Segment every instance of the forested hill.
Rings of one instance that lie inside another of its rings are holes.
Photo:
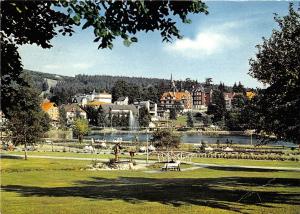
[[[146,87],[152,85],[169,84],[169,80],[156,78],[132,77],[119,76],[99,75],[76,75],[75,77],[65,76],[57,74],[52,74],[35,71],[24,69],[25,72],[29,74],[36,85],[38,89],[42,90],[42,86],[45,78],[48,79],[57,80],[59,84],[64,84],[65,86],[70,85],[79,89],[79,92],[90,91],[96,90],[97,91],[104,91],[102,90],[110,91],[111,89],[118,80],[123,80],[129,84],[133,84],[142,87]]]
[[[101,92],[105,91],[111,93],[113,101],[117,100],[120,96],[126,96],[129,98],[129,102],[131,103],[137,100],[151,100],[158,103],[162,94],[166,91],[170,91],[170,80],[155,78],[133,77],[98,75],[77,75],[74,77],[39,72],[28,70],[24,70],[32,79],[36,87],[44,97],[49,99],[59,105],[65,103],[71,102],[74,95],[81,93],[90,93],[94,90],[97,92]],[[198,84],[197,81],[187,78],[186,80],[176,81],[176,86],[179,91],[192,91],[194,86]],[[227,86],[223,83],[219,85],[213,84],[209,87],[227,92],[233,91],[238,92],[242,92],[246,89],[239,83],[233,87]]]

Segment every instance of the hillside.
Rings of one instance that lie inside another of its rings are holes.
[[[156,78],[132,77],[120,76],[98,75],[77,75],[74,77],[60,75],[40,72],[24,69],[25,72],[29,74],[36,85],[42,91],[42,85],[46,78],[48,82],[52,80],[56,80],[57,84],[60,85],[62,84],[66,86],[69,85],[75,86],[81,90],[78,90],[84,92],[87,90],[91,91],[95,89],[97,91],[104,91],[102,90],[110,91],[111,89],[118,80],[122,80],[130,84],[134,84],[140,87],[146,87],[151,85],[168,84],[169,80]]]

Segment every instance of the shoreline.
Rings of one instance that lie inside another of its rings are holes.
[[[218,131],[200,131],[196,130],[180,131],[175,130],[174,133],[179,134],[189,134],[202,135],[211,136],[226,135],[251,136],[251,135],[249,132],[245,131],[224,131],[226,130]],[[139,130],[121,130],[111,129],[109,130],[91,130],[89,135],[104,134],[118,133],[127,134],[140,134],[153,133],[153,131]]]

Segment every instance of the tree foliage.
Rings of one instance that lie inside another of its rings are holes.
[[[232,104],[232,108],[237,109],[241,109],[246,105],[246,101],[247,101],[245,96],[241,94],[239,94],[235,95],[232,99],[231,104]]]
[[[139,117],[138,119],[140,128],[141,127],[149,127],[149,123],[151,122],[151,116],[147,108],[145,107],[143,107],[139,109]]]
[[[163,129],[159,129],[153,133],[151,141],[154,142],[155,147],[162,149],[163,149],[170,150],[168,149],[178,148],[180,143],[180,138],[179,136],[174,134],[171,130]]]
[[[174,120],[176,120],[177,116],[176,109],[175,108],[171,108],[170,111],[169,119]]]
[[[67,117],[65,109],[62,105],[60,108],[59,106],[59,124],[61,129],[65,129],[67,125]]]
[[[263,38],[263,43],[257,46],[258,52],[255,59],[250,59],[250,75],[268,86],[267,88],[259,91],[256,104],[257,116],[256,128],[258,132],[262,132],[268,134],[275,134],[277,138],[295,142],[296,143],[300,144],[300,71],[300,13],[294,10],[293,5],[290,3],[289,10],[289,14],[283,17],[275,16],[275,20],[280,28],[274,29],[270,38],[269,39]]]
[[[6,117],[9,119],[7,123],[7,133],[10,137],[12,141],[15,145],[24,145],[26,150],[27,145],[33,144],[37,142],[50,127],[50,120],[47,114],[41,110],[40,105],[40,100],[36,91],[32,87],[28,86],[21,86],[16,84],[13,92],[10,97],[10,102],[15,104],[11,106],[7,106],[6,111]],[[25,155],[25,159],[27,159],[26,154]]]
[[[232,91],[236,93],[245,93],[246,91],[245,87],[243,86],[241,82],[240,83],[239,81],[238,86],[235,82],[232,88]]]
[[[82,142],[83,138],[83,136],[88,134],[89,133],[89,129],[88,122],[86,119],[81,118],[77,118],[74,122],[73,133],[74,131],[75,136],[77,136],[79,140],[80,144]]]
[[[212,96],[212,103],[209,104],[208,107],[207,113],[210,115],[213,115],[213,117],[212,119],[214,123],[221,121],[222,121],[225,115],[226,111],[226,106],[223,92],[218,90],[214,90]]]
[[[191,112],[188,112],[187,115],[187,126],[190,127],[194,127],[194,123],[193,116]]]

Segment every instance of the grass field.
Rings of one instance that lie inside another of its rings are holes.
[[[300,167],[300,163],[296,161],[283,161],[261,160],[256,160],[234,159],[225,159],[219,158],[221,159],[213,158],[193,158],[192,161],[196,163],[202,163],[213,164],[226,165],[259,166],[282,167]],[[114,154],[86,154],[82,153],[62,152],[45,152],[29,151],[27,155],[43,156],[68,157],[91,158],[107,159],[114,158]],[[146,155],[135,155],[134,158],[136,160],[144,160],[146,159]],[[11,152],[7,152],[4,154],[11,154],[24,155],[24,152],[21,152],[13,151]],[[125,159],[130,159],[129,155],[127,153],[123,155],[120,155],[120,158]],[[158,161],[156,156],[149,156],[149,160],[154,160]]]
[[[59,213],[63,214],[76,213],[207,213],[299,213],[300,207],[300,172],[287,172],[272,170],[258,171],[254,169],[250,170],[214,169],[202,169],[180,172],[168,172],[148,173],[144,171],[90,171],[82,170],[91,161],[39,159],[30,158],[26,161],[22,159],[1,159],[1,213],[8,214],[28,213],[32,214]]]

